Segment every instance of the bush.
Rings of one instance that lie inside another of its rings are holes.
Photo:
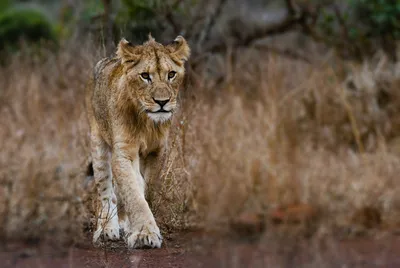
[[[54,31],[51,24],[44,14],[40,11],[35,9],[21,8],[12,8],[14,9],[9,9],[0,14],[0,50],[7,48],[15,49],[21,39],[31,43],[35,43],[41,40],[55,41],[56,39]]]
[[[316,29],[318,37],[329,45],[337,48],[340,54],[348,58],[362,59],[373,54],[378,50],[383,49],[391,58],[395,60],[396,54],[396,43],[400,38],[400,2],[397,0],[349,0],[345,3],[339,4],[329,0],[326,5],[321,5],[316,15]]]
[[[10,5],[10,1],[8,0],[4,0],[0,1],[0,12],[2,12],[7,9]]]
[[[397,0],[352,0],[350,8],[354,10],[354,20],[350,29],[350,38],[359,43],[361,48],[366,47],[366,55],[374,52],[378,49],[382,49],[394,60],[396,60],[396,43],[400,38],[400,2]]]
[[[396,39],[400,39],[400,2],[397,0],[352,0],[352,6],[355,10],[355,14],[357,19],[364,27],[366,35],[372,37],[387,36]]]

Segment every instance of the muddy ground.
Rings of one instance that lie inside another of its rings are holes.
[[[70,267],[137,267],[141,268],[150,267],[205,267],[209,268],[214,267],[368,267],[380,267],[391,268],[400,267],[400,235],[389,234],[376,238],[355,238],[343,240],[331,240],[317,243],[308,239],[284,241],[278,242],[268,238],[258,239],[245,239],[237,237],[216,237],[215,235],[196,232],[174,233],[165,238],[163,247],[159,249],[127,250],[122,242],[110,244],[95,249],[89,242],[66,248],[36,241],[26,242],[18,242],[8,241],[0,246],[0,267],[55,267],[59,268]]]

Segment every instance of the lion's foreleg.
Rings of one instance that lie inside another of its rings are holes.
[[[110,148],[100,136],[93,133],[91,137],[92,148],[93,168],[97,191],[97,199],[98,199],[96,212],[97,222],[97,228],[93,236],[93,241],[95,244],[103,233],[104,239],[113,240],[119,239],[119,230],[117,210],[117,200],[113,188],[110,161]]]
[[[127,240],[128,246],[132,248],[149,247],[161,247],[162,240],[158,226],[157,226],[153,215],[145,198],[144,191],[144,181],[140,172],[139,161],[139,157],[138,152],[128,158],[118,147],[113,150],[112,164],[112,168],[118,188],[119,194],[124,205],[130,224],[130,225],[127,231]]]

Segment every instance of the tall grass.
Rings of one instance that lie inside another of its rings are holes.
[[[148,199],[164,232],[195,226],[207,229],[229,229],[230,223],[242,213],[256,213],[268,218],[274,210],[298,204],[308,204],[318,211],[321,226],[329,229],[359,226],[357,213],[371,207],[380,214],[383,220],[381,227],[396,226],[400,223],[400,185],[396,183],[400,168],[399,150],[393,145],[400,133],[397,116],[400,106],[398,90],[400,83],[399,67],[381,57],[376,61],[361,66],[338,63],[335,68],[323,62],[312,65],[270,54],[262,55],[250,49],[237,54],[234,61],[229,57],[215,57],[195,70],[189,68],[189,84],[182,90],[179,113],[175,116],[160,180],[149,185]],[[20,55],[12,57],[10,63],[0,68],[0,139],[2,151],[0,155],[0,204],[1,234],[9,238],[56,238],[61,241],[81,239],[84,224],[93,221],[88,202],[92,193],[90,187],[86,187],[85,170],[89,155],[88,144],[88,129],[83,102],[85,83],[99,54],[88,45],[69,44],[58,52],[43,51],[37,56]]]
[[[0,138],[2,151],[0,160],[1,198],[2,209],[0,213],[2,221],[2,231],[7,237],[40,238],[50,237],[64,239],[75,238],[81,231],[81,225],[86,216],[82,202],[83,170],[87,155],[86,151],[88,132],[83,104],[84,88],[93,60],[93,54],[76,45],[70,45],[67,49],[56,53],[43,49],[40,54],[33,55],[28,52],[12,57],[6,66],[1,67],[1,112],[1,123]]]
[[[198,219],[206,228],[225,227],[239,215],[248,212],[269,216],[278,208],[283,208],[299,204],[308,204],[316,209],[323,226],[361,228],[359,211],[369,207],[378,210],[385,224],[398,224],[400,203],[397,195],[400,189],[396,182],[399,169],[398,151],[390,150],[388,143],[399,134],[395,116],[399,108],[398,94],[399,82],[398,66],[389,64],[384,58],[380,58],[379,64],[350,65],[354,70],[344,76],[341,69],[336,70],[326,65],[310,66],[271,55],[264,57],[250,52],[238,58],[235,66],[228,66],[225,76],[232,78],[221,86],[208,88],[208,94],[195,88],[196,104],[191,103],[186,137],[186,163],[193,189],[192,207]],[[378,103],[383,93],[388,99],[383,103]],[[344,82],[357,84],[351,90]],[[210,80],[214,78],[205,76],[201,79]]]

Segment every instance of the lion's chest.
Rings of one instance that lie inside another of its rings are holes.
[[[165,137],[161,135],[153,136],[149,135],[145,137],[144,136],[140,144],[139,150],[139,154],[141,157],[145,157],[150,154],[154,152],[159,150],[164,145],[165,141]]]
[[[155,124],[151,121],[139,120],[135,117],[127,118],[121,123],[118,131],[113,131],[123,140],[125,144],[131,144],[131,153],[135,155],[138,153],[141,157],[145,157],[150,154],[158,150],[163,147],[166,142],[167,137],[168,133],[168,126],[160,126]]]

